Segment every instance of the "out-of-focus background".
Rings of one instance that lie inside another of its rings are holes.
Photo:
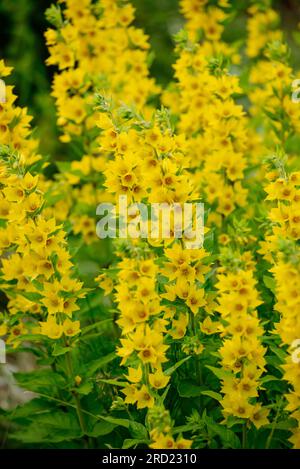
[[[15,68],[13,79],[20,105],[29,107],[34,119],[34,125],[41,140],[41,151],[54,157],[62,157],[65,151],[64,146],[58,143],[57,132],[55,127],[54,108],[53,102],[49,94],[52,70],[45,66],[47,51],[44,42],[43,34],[48,25],[45,19],[45,10],[52,4],[54,0],[0,0],[0,57],[6,59],[9,65]],[[172,78],[172,64],[174,60],[172,36],[182,28],[183,20],[179,11],[179,0],[131,0],[136,9],[136,25],[142,27],[150,36],[154,59],[151,68],[152,73],[160,83],[165,84]],[[282,26],[291,40],[291,31],[297,29],[297,24],[300,20],[300,0],[273,0],[273,6],[281,12]],[[230,30],[231,39],[240,38],[246,35],[245,18],[244,11],[252,4],[251,0],[230,0],[237,6],[241,13]],[[293,40],[295,56],[300,58],[300,54]]]

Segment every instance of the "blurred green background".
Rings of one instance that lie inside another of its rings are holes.
[[[64,156],[65,147],[58,142],[54,115],[55,111],[52,99],[49,92],[53,68],[49,69],[44,65],[47,57],[47,50],[44,43],[43,33],[47,27],[44,13],[54,0],[0,0],[0,58],[5,58],[9,64],[16,69],[11,82],[15,85],[20,105],[28,107],[34,118],[33,124],[37,129],[37,134],[41,139],[41,151],[54,157]],[[164,85],[172,78],[172,65],[174,61],[173,44],[172,36],[182,28],[184,22],[179,12],[179,0],[131,0],[136,9],[136,25],[143,28],[150,37],[154,58],[151,68],[151,72],[158,82]],[[300,0],[275,0],[272,5],[281,11],[282,25],[291,42],[292,31],[296,29],[300,19]],[[231,4],[235,5],[239,12],[226,38],[230,41],[245,37],[245,11],[251,4],[252,0],[232,0]],[[293,46],[294,57],[300,61],[299,47]]]

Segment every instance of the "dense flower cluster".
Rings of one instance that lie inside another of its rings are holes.
[[[190,168],[198,168],[195,177],[202,190],[206,201],[214,207],[213,220],[221,223],[222,219],[232,213],[236,207],[245,205],[247,192],[243,187],[241,182],[246,164],[245,152],[247,148],[247,133],[243,108],[234,102],[232,96],[241,92],[238,78],[228,73],[221,63],[213,61],[213,52],[204,45],[195,45],[191,52],[188,47],[182,51],[175,65],[175,75],[178,81],[179,96],[175,96],[180,104],[178,109],[179,119],[178,127],[188,138],[187,142],[189,151]]]
[[[31,138],[30,119],[25,110],[13,106],[16,97],[12,92],[11,87],[7,87],[7,101],[1,104],[3,118],[4,138],[1,144],[0,189],[1,208],[0,213],[1,222],[0,235],[1,263],[0,275],[1,289],[8,296],[7,314],[2,317],[1,336],[8,334],[7,343],[15,347],[19,344],[25,334],[41,334],[55,340],[63,336],[74,336],[80,332],[79,321],[72,321],[72,314],[79,309],[75,302],[81,295],[82,284],[77,280],[72,278],[73,265],[66,244],[65,234],[61,225],[57,224],[54,218],[44,216],[44,206],[43,179],[30,168],[40,158],[35,154],[38,142]],[[3,70],[8,73],[9,69],[2,64]]]
[[[170,377],[163,372],[163,364],[168,361],[166,353],[170,346],[165,344],[170,336],[173,340],[183,339],[186,333],[188,324],[194,324],[194,317],[198,318],[198,312],[206,303],[203,290],[204,276],[210,267],[203,265],[202,260],[207,254],[204,249],[186,249],[178,242],[169,247],[174,241],[172,237],[165,240],[161,232],[154,237],[127,246],[131,255],[124,257],[124,251],[120,251],[123,259],[117,264],[118,272],[114,285],[107,276],[100,275],[99,280],[107,293],[115,287],[116,292],[115,297],[121,317],[116,321],[122,330],[121,346],[117,354],[123,358],[121,364],[129,366],[128,379],[131,384],[123,390],[126,403],[136,403],[138,408],[151,408],[160,398],[157,390],[167,387]],[[140,122],[140,130],[136,131],[133,127],[134,123],[129,120],[121,121],[112,112],[112,121],[107,117],[101,119],[106,124],[100,139],[101,148],[115,157],[108,162],[105,172],[107,190],[116,196],[125,195],[133,202],[183,204],[197,198],[191,176],[184,164],[186,147],[184,139],[175,135],[167,125],[167,117],[163,113],[156,116],[153,124]],[[192,330],[193,341],[182,348],[186,353],[200,353],[203,347]],[[183,305],[177,309],[173,304],[176,298]],[[170,229],[174,236],[174,219]],[[131,220],[135,219],[136,213],[130,213]],[[162,434],[158,438],[166,438]]]
[[[286,347],[289,352],[282,367],[284,371],[284,378],[293,386],[286,396],[288,402],[286,408],[298,422],[290,440],[296,448],[300,448],[299,431],[299,364],[293,353],[293,343],[299,339],[299,322],[298,318],[299,304],[299,248],[297,242],[300,237],[300,225],[299,208],[300,194],[299,190],[300,176],[299,171],[294,171],[297,167],[297,157],[287,144],[289,140],[299,133],[299,110],[292,101],[290,91],[293,78],[293,72],[288,62],[289,53],[286,44],[280,42],[268,44],[265,51],[265,58],[259,61],[257,65],[257,70],[253,69],[250,80],[257,88],[250,95],[254,104],[253,112],[260,117],[266,136],[266,144],[273,153],[268,159],[269,168],[266,174],[266,181],[264,189],[269,204],[267,217],[269,221],[269,226],[263,240],[260,244],[260,252],[268,262],[272,264],[270,271],[274,276],[273,290],[276,299],[274,310],[280,313],[280,320],[275,323],[275,331],[280,338],[282,345]],[[264,102],[265,116],[261,112],[261,102]],[[268,68],[268,74],[262,79],[261,73],[265,73]],[[276,39],[282,38],[279,31]]]
[[[0,145],[8,145],[14,151],[20,152],[22,159],[24,165],[29,165],[34,163],[39,160],[39,156],[37,152],[38,141],[33,138],[28,138],[31,132],[30,125],[32,118],[27,114],[27,110],[14,105],[16,98],[13,92],[13,86],[5,86],[5,100],[0,102],[0,132]],[[5,65],[4,61],[0,59],[0,77],[5,78],[9,76],[12,70],[12,68]]]
[[[149,97],[159,92],[159,88],[149,76],[147,61],[149,45],[147,36],[139,29],[131,25],[134,19],[134,8],[127,2],[117,2],[110,0],[95,5],[91,0],[87,0],[79,4],[73,1],[62,2],[63,10],[58,6],[48,10],[48,17],[55,28],[47,29],[46,39],[50,54],[47,64],[58,66],[59,72],[54,75],[52,94],[56,101],[59,127],[63,130],[62,142],[73,142],[77,146],[73,163],[62,163],[58,166],[61,171],[58,187],[53,187],[53,193],[60,194],[60,199],[54,206],[55,211],[62,209],[69,212],[75,234],[82,235],[85,243],[89,244],[96,241],[94,213],[98,203],[107,199],[99,183],[100,178],[95,178],[95,173],[103,172],[105,168],[105,160],[103,150],[99,150],[99,128],[104,124],[98,121],[102,117],[95,110],[95,94],[100,93],[102,98],[107,95],[109,101],[114,100],[117,105],[133,106],[137,112],[142,110],[147,113],[147,105]],[[108,131],[107,139],[111,146],[114,142]]]
[[[46,33],[46,39],[50,50],[49,65],[58,65],[61,72],[55,76],[53,86],[53,95],[57,101],[59,119],[58,123],[64,130],[64,141],[70,140],[71,136],[85,135],[86,147],[90,146],[88,137],[96,126],[92,105],[95,90],[108,91],[109,96],[113,96],[118,102],[123,102],[126,95],[126,103],[136,105],[138,109],[142,109],[146,103],[149,94],[159,91],[150,77],[146,63],[148,44],[147,36],[140,30],[130,25],[134,19],[134,10],[131,4],[123,2],[121,7],[113,0],[107,0],[95,5],[91,0],[85,0],[79,4],[73,0],[59,2],[65,5],[63,12],[58,8],[49,9],[49,18],[58,29],[49,29]],[[135,80],[138,74],[139,80]]]
[[[222,334],[225,338],[220,351],[223,369],[231,371],[222,381],[222,391],[225,395],[221,401],[225,416],[232,415],[250,420],[257,428],[268,423],[267,415],[269,411],[263,408],[261,404],[252,400],[258,397],[259,379],[265,370],[266,362],[264,358],[266,350],[259,341],[264,332],[258,317],[257,308],[260,302],[255,286],[255,281],[251,267],[247,270],[240,269],[235,273],[221,273],[218,277],[218,282],[216,286],[220,292],[218,311],[225,322],[225,326]]]

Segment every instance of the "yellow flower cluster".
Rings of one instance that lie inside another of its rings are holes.
[[[53,86],[53,93],[58,109],[58,123],[64,131],[63,141],[68,141],[72,138],[84,134],[86,140],[85,147],[88,149],[94,139],[95,121],[96,117],[93,111],[94,92],[98,90],[103,94],[107,91],[120,105],[126,95],[126,104],[135,105],[139,110],[144,107],[150,94],[157,93],[158,89],[149,75],[146,59],[149,46],[147,37],[140,29],[130,26],[134,19],[134,9],[131,4],[122,2],[121,7],[115,0],[105,0],[95,5],[91,0],[83,0],[80,4],[75,0],[68,0],[59,2],[65,5],[63,11],[59,9],[49,12],[49,18],[57,29],[48,29],[46,33],[46,39],[50,54],[47,64],[59,66],[60,73],[55,75]]]
[[[122,331],[121,345],[117,354],[123,358],[121,364],[129,366],[127,379],[131,384],[124,389],[125,403],[136,403],[138,408],[146,407],[152,409],[154,405],[158,405],[159,395],[157,391],[167,386],[170,377],[163,372],[163,365],[167,360],[166,353],[169,347],[166,343],[166,338],[181,339],[185,336],[189,321],[189,310],[194,317],[205,304],[204,291],[200,286],[209,268],[201,263],[206,254],[204,250],[184,249],[179,242],[168,247],[174,240],[174,236],[165,240],[160,232],[159,238],[149,238],[147,243],[135,240],[130,247],[130,257],[125,257],[121,250],[122,259],[117,266],[119,272],[114,284],[106,276],[100,275],[100,284],[108,294],[115,286],[115,298],[120,316],[117,322]],[[162,202],[182,204],[197,197],[184,163],[185,153],[185,141],[179,136],[174,135],[165,121],[161,126],[157,115],[153,124],[140,122],[140,130],[134,129],[134,119],[122,121],[113,112],[110,117],[105,114],[99,121],[104,127],[100,139],[101,149],[114,157],[108,163],[105,171],[107,191],[115,196],[126,195],[129,202]],[[153,429],[152,435],[155,445],[162,444],[162,440],[168,437],[174,448],[174,441],[170,435]],[[176,297],[185,305],[184,310],[178,313],[172,305]],[[193,349],[193,353],[200,353],[203,347],[198,341]],[[163,255],[158,255],[157,250],[160,246],[164,247]],[[162,276],[167,280],[163,284],[160,280]],[[166,300],[170,306],[164,304],[162,300]]]
[[[200,45],[194,44],[183,49],[175,65],[175,76],[178,82],[175,94],[178,105],[179,122],[178,127],[187,138],[188,155],[190,168],[198,169],[195,175],[196,182],[202,189],[205,199],[215,209],[209,221],[221,224],[223,218],[231,214],[237,207],[246,205],[247,191],[241,183],[247,163],[245,155],[247,148],[247,134],[245,114],[242,107],[234,102],[233,96],[241,92],[238,77],[230,74],[221,60],[214,59],[214,51],[205,43]],[[164,98],[168,101],[168,95]]]
[[[299,310],[300,306],[300,255],[299,248],[296,243],[300,236],[300,172],[294,172],[284,177],[280,174],[276,176],[277,171],[273,171],[268,175],[271,180],[265,189],[268,195],[266,199],[277,203],[269,212],[269,217],[273,224],[272,233],[266,237],[266,241],[262,242],[261,251],[270,262],[275,265],[269,270],[274,274],[276,298],[275,310],[280,313],[280,320],[276,325],[276,332],[280,337],[283,345],[287,346],[289,352],[284,365],[284,378],[292,385],[292,390],[286,396],[289,404],[285,407],[297,421],[298,425],[293,431],[293,435],[290,439],[295,448],[300,448],[300,416],[299,412],[300,394],[300,373],[299,362],[293,354],[294,342],[299,340],[300,334]]]
[[[100,144],[102,149],[107,152],[112,151],[110,146],[115,145],[115,158],[107,163],[107,168],[104,172],[106,178],[105,183],[108,192],[127,196],[129,202],[137,202],[143,200],[150,203],[177,203],[181,204],[197,198],[193,183],[185,167],[184,159],[186,146],[184,140],[179,136],[173,135],[169,129],[163,131],[157,126],[146,129],[141,133],[132,129],[128,132],[119,133],[111,121],[111,127],[105,130],[100,138]]]
[[[247,30],[248,34],[247,39],[247,47],[246,51],[248,56],[251,58],[255,58],[260,55],[268,44],[274,41],[281,41],[283,34],[281,30],[276,29],[279,23],[279,15],[272,8],[262,3],[260,4],[255,4],[250,7],[248,11],[250,15],[247,24]]]
[[[71,336],[78,334],[80,330],[79,321],[72,321],[72,313],[79,309],[75,302],[82,294],[82,283],[72,277],[73,266],[66,245],[65,233],[55,220],[44,215],[45,200],[42,188],[43,182],[30,166],[39,159],[36,153],[37,142],[31,139],[31,130],[28,124],[30,120],[27,116],[26,111],[12,106],[15,98],[8,86],[8,100],[0,105],[7,129],[4,142],[0,147],[1,154],[0,171],[0,199],[1,203],[0,216],[1,221],[0,236],[1,263],[0,274],[1,288],[8,297],[8,314],[2,316],[1,335],[9,334],[6,341],[16,347],[22,340],[25,334],[31,333],[44,335],[52,339],[59,339],[62,335]],[[20,152],[15,137],[17,130],[13,124],[18,121]]]
[[[223,344],[219,351],[222,365],[224,370],[228,370],[228,374],[222,381],[222,392],[224,396],[221,402],[223,409],[224,416],[227,417],[231,415],[251,421],[257,428],[268,423],[267,416],[269,412],[258,400],[259,379],[265,370],[265,361],[264,356],[266,349],[261,345],[260,338],[264,333],[258,317],[257,308],[261,303],[256,288],[256,282],[253,275],[252,269],[244,270],[240,269],[236,272],[225,272],[219,274],[216,286],[219,290],[218,305],[217,310],[220,314],[224,324],[222,328]]]
[[[177,84],[164,93],[163,100],[178,117],[177,127],[180,135],[175,135],[167,118],[162,126],[157,117],[149,123],[135,113],[128,114],[126,123],[111,109],[100,117],[98,125],[103,130],[99,139],[102,150],[113,157],[105,171],[107,191],[115,195],[127,195],[130,201],[165,202],[171,203],[195,200],[201,193],[213,210],[209,221],[221,227],[225,218],[242,206],[246,220],[252,211],[246,206],[248,194],[244,173],[248,166],[259,162],[271,140],[266,135],[265,142],[249,128],[243,107],[235,103],[235,97],[242,93],[238,78],[229,73],[226,60],[214,57],[221,51],[226,55],[221,38],[223,29],[220,23],[214,37],[210,36],[206,2],[182,2],[183,11],[188,20],[187,29],[191,34],[190,38],[179,37],[177,50],[179,57],[174,67]],[[119,272],[115,284],[105,276],[101,276],[102,285],[108,293],[115,288],[120,318],[117,322],[126,338],[122,338],[118,353],[129,367],[128,378],[130,385],[124,389],[126,403],[136,403],[138,408],[148,407],[151,412],[158,407],[156,390],[165,387],[169,380],[161,366],[167,359],[166,337],[182,341],[182,350],[198,356],[203,349],[198,329],[204,335],[221,334],[222,344],[219,350],[223,370],[221,403],[226,419],[231,416],[245,420],[245,428],[250,428],[250,421],[257,428],[268,424],[269,411],[260,401],[261,379],[266,370],[265,349],[260,341],[264,331],[256,309],[261,305],[255,277],[255,264],[250,252],[245,251],[241,256],[241,266],[237,269],[220,268],[216,286],[218,291],[217,304],[214,295],[205,297],[202,286],[210,269],[201,261],[207,255],[204,250],[189,251],[165,240],[164,258],[155,249],[161,245],[149,241],[150,249],[143,261],[131,258],[140,255],[139,243],[133,245],[130,256],[118,264]],[[271,113],[283,108],[297,131],[297,115],[287,99],[282,100],[280,93],[274,97],[274,81],[279,90],[286,90],[291,70],[274,56],[274,50],[270,49],[265,59],[252,68],[250,79],[254,91],[250,93],[253,115],[261,111],[262,98],[267,111]],[[153,447],[175,447],[170,424],[170,429],[152,430]],[[231,239],[235,246],[253,241],[256,237],[248,235]],[[200,27],[204,30],[205,40],[200,45],[193,42]],[[146,262],[150,262],[152,272],[148,279],[141,270]],[[218,237],[221,244],[227,244],[231,240],[226,231]],[[278,142],[286,136],[280,132],[279,124],[275,123],[275,134]],[[249,45],[253,40],[254,22],[251,18],[249,28]],[[217,16],[217,10],[212,29],[226,17]],[[278,51],[280,57],[287,52],[281,44]],[[205,314],[219,314],[217,322]],[[149,378],[157,374],[157,385]],[[161,276],[169,281],[160,286]],[[266,75],[266,67],[271,67],[272,74]],[[282,221],[286,228],[288,220],[286,216]],[[259,47],[259,52],[266,45],[267,41]],[[189,192],[182,192],[185,187],[191,188]],[[184,338],[189,330],[192,337]],[[265,121],[267,135],[269,124]]]
[[[124,2],[119,5],[113,0],[107,0],[95,5],[91,0],[85,0],[79,4],[71,0],[67,0],[61,9],[49,10],[48,17],[55,27],[47,30],[46,39],[50,54],[47,65],[57,65],[60,72],[55,74],[53,84],[53,95],[56,101],[59,125],[63,131],[62,142],[78,141],[83,136],[83,143],[76,151],[76,159],[70,163],[64,163],[58,168],[62,171],[58,176],[59,185],[52,187],[52,193],[60,193],[60,199],[53,207],[54,214],[60,209],[68,210],[74,233],[82,236],[84,243],[90,244],[96,241],[96,230],[94,216],[96,206],[108,198],[99,184],[99,177],[95,179],[95,173],[103,172],[106,162],[102,150],[99,152],[99,113],[95,111],[95,93],[101,93],[101,98],[107,94],[109,101],[114,100],[116,105],[126,104],[147,113],[147,102],[150,96],[158,93],[159,89],[149,75],[147,60],[149,45],[147,36],[139,29],[131,26],[134,19],[134,9],[130,3]]]
[[[27,113],[27,110],[14,105],[17,98],[13,92],[13,87],[6,85],[5,88],[5,98],[4,102],[0,102],[0,145],[8,145],[13,151],[17,151],[20,155],[24,165],[31,165],[40,159],[40,157],[37,153],[38,141],[32,138],[27,138],[31,135],[30,123],[32,119]],[[0,60],[0,77],[3,78],[9,76],[13,68],[6,66],[3,60]]]
[[[293,359],[293,343],[300,338],[300,327],[298,313],[300,305],[299,285],[300,287],[300,256],[298,243],[300,236],[300,172],[293,170],[298,157],[291,152],[286,143],[291,136],[299,133],[299,108],[292,102],[291,89],[293,78],[293,72],[288,63],[288,49],[286,43],[274,42],[266,46],[267,42],[261,39],[260,49],[264,49],[265,58],[261,59],[252,70],[250,76],[250,81],[255,87],[250,96],[253,105],[252,110],[254,115],[259,117],[266,135],[265,139],[267,147],[274,153],[268,160],[271,168],[266,174],[266,181],[264,185],[264,190],[267,194],[266,199],[271,206],[268,210],[267,217],[269,221],[268,229],[260,246],[259,252],[272,266],[269,270],[274,276],[273,292],[276,300],[274,310],[280,314],[279,322],[275,322],[275,328],[274,333],[280,337],[281,343],[287,349],[288,354],[282,367],[284,371],[283,377],[291,386],[290,392],[285,396],[288,402],[285,408],[297,422],[297,427],[292,430],[293,436],[289,439],[295,448],[300,448],[300,421],[299,408],[300,398],[299,363]],[[258,15],[257,21],[265,22],[266,27],[279,22],[274,11],[269,10]],[[272,31],[273,39],[281,39],[280,32]],[[258,50],[252,54],[259,54]],[[261,112],[263,106],[265,114]]]
[[[230,6],[228,0],[218,0],[213,6],[209,4],[208,0],[181,0],[180,3],[182,14],[187,19],[185,29],[189,34],[192,41],[198,42],[198,40],[204,38],[212,49],[216,55],[221,54],[227,55],[232,54],[233,50],[227,43],[220,41],[225,28],[223,23],[228,19]]]
[[[298,355],[295,356],[294,349],[294,341],[299,341],[300,325],[299,319],[300,297],[300,277],[299,264],[296,266],[289,262],[279,261],[278,264],[271,269],[274,275],[276,282],[276,296],[277,302],[275,307],[281,316],[280,322],[276,326],[276,331],[280,336],[284,345],[287,345],[289,353],[286,362],[283,366],[284,372],[284,378],[292,387],[290,391],[286,396],[288,403],[286,408],[297,422],[297,427],[293,429],[293,434],[290,440],[294,447],[300,449],[300,414],[299,410],[300,404],[300,369]]]

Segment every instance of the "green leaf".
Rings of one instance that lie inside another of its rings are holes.
[[[84,395],[88,395],[93,389],[93,384],[90,382],[85,382],[75,389],[77,393]]]
[[[10,420],[15,420],[27,418],[31,418],[36,412],[46,412],[48,413],[51,407],[51,403],[47,400],[43,398],[35,398],[23,404],[18,406],[6,414]]]
[[[270,348],[276,356],[280,359],[282,363],[284,363],[287,357],[287,354],[283,349],[276,346],[271,345]]]
[[[165,373],[168,377],[170,375],[178,368],[184,363],[192,357],[190,356],[189,356],[182,359],[177,363],[166,370],[165,369]]]
[[[83,335],[89,332],[95,328],[107,325],[108,324],[112,323],[113,319],[114,318],[110,318],[96,322],[95,323],[90,325],[83,328],[82,329],[81,335]],[[88,310],[87,308],[86,311]],[[100,305],[100,302],[99,303]]]
[[[94,375],[97,371],[105,366],[116,358],[117,358],[115,352],[113,352],[105,356],[100,358],[89,362],[88,364],[84,364],[81,370],[81,374],[85,375],[87,377]]]
[[[92,430],[87,432],[87,435],[91,437],[97,437],[107,435],[113,431],[116,426],[116,425],[113,424],[109,422],[103,422],[105,421],[101,422],[95,422],[97,423],[93,426]]]
[[[192,381],[188,380],[184,380],[179,382],[177,388],[178,392],[181,397],[197,397],[201,395],[208,388],[205,386],[200,386],[193,383]]]
[[[280,117],[278,113],[276,114],[277,113],[272,113],[272,112],[265,109],[264,110],[265,114],[272,120],[275,121],[279,121],[280,119]]]
[[[120,419],[108,416],[98,416],[105,421],[113,424],[117,426],[121,426],[127,428],[135,439],[148,439],[148,432],[144,425],[141,424],[141,423],[126,419]]]
[[[142,444],[148,445],[150,444],[150,440],[146,440],[132,439],[125,439],[123,443],[122,449],[128,449],[136,446]]]
[[[165,399],[169,391],[171,385],[168,385],[165,389],[163,393],[160,397],[159,399],[162,405],[163,405]]]
[[[98,417],[105,421],[113,424],[117,426],[121,426],[126,428],[129,429],[131,422],[130,420],[126,419],[121,419],[108,416],[103,416],[101,415]]]
[[[245,423],[243,419],[242,419],[231,415],[227,417],[226,422],[226,426],[229,428],[233,427],[235,425],[241,425]]]
[[[63,19],[60,6],[59,6],[52,4],[46,11],[46,13],[45,13],[47,21],[52,25],[59,29],[63,26]]]
[[[83,436],[78,421],[77,416],[74,414],[69,412],[65,413],[61,411],[52,411],[47,413],[35,414],[31,417],[32,423],[29,425],[24,426],[24,431],[17,431],[11,434],[9,438],[19,440],[25,443],[39,443],[43,442],[52,443],[58,443],[60,442],[79,438]]]
[[[55,343],[53,348],[52,353],[53,356],[57,356],[64,355],[66,353],[70,352],[70,348],[68,347],[63,347],[61,346],[57,343]]]
[[[66,172],[70,172],[71,168],[71,162],[67,161],[56,161],[56,163],[55,163],[58,168],[60,172],[64,173]]]
[[[276,292],[276,283],[275,278],[270,276],[264,275],[263,278],[264,283],[267,288],[270,289],[273,294],[277,293]]]
[[[273,366],[275,368],[280,368],[280,366],[282,363],[282,361],[276,356],[272,355],[266,355],[265,357],[267,364]]]
[[[212,435],[217,435],[221,440],[223,449],[224,448],[232,448],[236,449],[241,447],[240,441],[236,434],[234,432],[223,425],[214,423],[212,419],[210,418],[206,418],[206,423],[208,430],[212,432],[214,434]]]
[[[66,383],[62,375],[56,373],[49,369],[42,369],[26,373],[15,373],[14,376],[18,383],[21,387],[33,391],[39,391],[45,389],[48,391],[55,387],[64,387]]]
[[[201,394],[206,395],[218,401],[221,401],[222,399],[222,395],[216,392],[209,390],[204,390],[206,391],[202,391]]]
[[[118,381],[114,379],[104,379],[100,378],[102,379],[97,379],[97,382],[102,382],[106,384],[109,384],[113,386],[123,387],[128,386],[128,382],[124,382]]]
[[[269,375],[266,376],[260,379],[260,383],[264,384],[272,381],[278,381],[279,379],[279,378]]]
[[[40,334],[25,334],[23,335],[22,336],[22,340],[25,341],[34,341],[34,342],[42,340],[45,341],[46,337],[44,335]],[[18,349],[19,351],[19,348]]]
[[[173,428],[172,433],[173,435],[177,434],[191,431],[195,428],[193,424],[188,424]]]
[[[131,435],[136,439],[148,439],[148,432],[145,426],[138,422],[132,421],[130,421],[129,428]]]
[[[35,302],[39,301],[43,296],[41,294],[33,292],[25,292],[23,291],[21,292],[22,296],[23,296],[29,300]]]
[[[74,258],[84,244],[82,238],[79,237],[79,238],[74,237],[72,238],[69,237],[68,248],[69,252],[73,258]]]
[[[54,205],[61,200],[63,200],[65,197],[63,193],[57,194],[52,194],[51,190],[44,194],[45,203],[45,207],[50,207]]]
[[[223,369],[210,366],[206,365],[206,369],[207,368],[214,373],[214,375],[218,377],[220,380],[225,379],[232,376],[232,373],[229,371],[223,370]]]
[[[297,422],[295,419],[291,418],[285,420],[277,422],[275,425],[275,429],[280,430],[290,430],[293,428],[297,427]],[[270,423],[272,424],[265,425],[264,428],[268,429],[272,429],[274,427],[274,423]]]

